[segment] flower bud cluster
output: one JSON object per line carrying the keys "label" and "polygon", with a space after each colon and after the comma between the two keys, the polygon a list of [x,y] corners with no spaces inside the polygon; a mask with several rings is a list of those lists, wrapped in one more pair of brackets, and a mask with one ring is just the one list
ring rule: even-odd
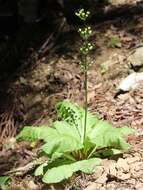
{"label": "flower bud cluster", "polygon": [[93,50],[94,47],[93,46],[90,42],[85,42],[80,49],[81,53],[86,55],[87,54],[92,50]]}
{"label": "flower bud cluster", "polygon": [[84,9],[81,9],[75,13],[77,17],[78,16],[81,20],[86,21],[87,18],[89,17],[90,13],[89,11],[85,11]]}
{"label": "flower bud cluster", "polygon": [[83,28],[79,28],[78,31],[81,37],[85,39],[87,39],[92,35],[92,31],[90,26]]}

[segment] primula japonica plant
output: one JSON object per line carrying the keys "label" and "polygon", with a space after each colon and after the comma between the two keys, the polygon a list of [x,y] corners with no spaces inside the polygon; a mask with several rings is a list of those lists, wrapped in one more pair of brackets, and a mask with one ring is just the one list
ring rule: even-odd
{"label": "primula japonica plant", "polygon": [[[87,55],[93,47],[88,41],[88,39],[92,32],[90,27],[86,27],[78,30],[83,40],[83,47],[82,45],[81,50],[83,57],[81,64],[85,75],[85,107],[84,109],[75,104],[68,101],[64,101],[57,104],[57,112],[59,120],[54,122],[52,127],[43,126],[39,127],[34,127],[30,126],[23,129],[17,137],[17,140],[21,140],[34,141],[41,140],[45,143],[41,147],[41,152],[48,157],[47,161],[38,166],[38,167],[35,171],[35,176],[42,176],[42,181],[48,184],[51,183],[57,183],[72,176],[76,172],[80,171],[88,174],[92,173],[97,169],[95,168],[101,164],[101,158],[114,155],[122,153],[130,148],[130,145],[125,141],[124,137],[129,134],[133,133],[133,130],[127,127],[119,128],[115,128],[110,124],[106,121],[101,120],[87,111],[87,73],[89,65],[87,59]],[[89,16],[89,12],[85,12],[83,9],[76,13],[79,18],[85,22],[88,16]]]}

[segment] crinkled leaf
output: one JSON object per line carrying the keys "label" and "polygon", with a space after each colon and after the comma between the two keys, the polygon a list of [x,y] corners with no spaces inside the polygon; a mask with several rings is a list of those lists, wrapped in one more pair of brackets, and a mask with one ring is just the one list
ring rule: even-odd
{"label": "crinkled leaf", "polygon": [[53,168],[48,170],[45,174],[42,179],[43,182],[48,184],[53,183],[57,183],[62,181],[63,180],[68,178],[72,176],[74,172],[73,173],[72,169],[70,165],[62,165],[64,166],[54,167]]}
{"label": "crinkled leaf", "polygon": [[98,167],[101,163],[101,159],[97,158],[91,158],[91,159],[79,161],[74,163],[72,167],[74,168],[72,169],[76,172],[77,171],[81,171],[85,173],[90,174],[94,172],[95,172],[97,165]]}
{"label": "crinkled leaf", "polygon": [[117,128],[116,129],[122,136],[126,136],[132,134],[136,133],[135,132],[135,130],[126,126],[125,127]]}
{"label": "crinkled leaf", "polygon": [[40,140],[49,141],[54,138],[57,138],[58,133],[57,132],[55,129],[45,126],[38,127],[34,127],[30,126],[32,127],[28,126],[30,127],[24,127],[23,129],[17,137],[17,140],[24,140],[31,141]]}
{"label": "crinkled leaf", "polygon": [[128,127],[128,130],[126,127],[119,130],[120,129],[112,127],[112,125],[105,121],[101,121],[97,123],[97,124],[92,131],[88,135],[88,136],[92,143],[94,143],[97,149],[103,148],[107,147],[112,148],[124,150],[126,150],[131,146],[124,140],[123,136],[126,134],[132,133],[132,128],[131,131]]}
{"label": "crinkled leaf", "polygon": [[73,126],[71,126],[66,122],[59,121],[54,123],[54,128],[56,129],[57,135],[55,139],[55,137],[49,141],[44,145],[43,145],[42,149],[46,154],[51,155],[52,155],[51,158],[54,159],[55,159],[63,155],[63,153],[76,151],[83,148],[83,144],[80,143],[80,138],[78,133],[75,127]]}
{"label": "crinkled leaf", "polygon": [[77,139],[72,136],[71,137],[69,133],[69,135],[59,134],[58,138],[52,140],[48,142],[44,145],[43,144],[42,149],[46,154],[51,155],[51,158],[54,159],[55,159],[62,156],[64,154],[62,153],[72,152],[83,148],[83,146]]}
{"label": "crinkled leaf", "polygon": [[[57,109],[58,115],[61,119],[66,121],[67,122],[71,125],[76,127],[78,132],[79,132],[81,138],[83,134],[84,122],[85,110],[77,105],[77,104],[72,103],[68,101],[63,101],[57,104]],[[87,134],[89,133],[94,126],[98,123],[99,119],[95,116],[88,112],[87,115],[87,126],[86,130]]]}
{"label": "crinkled leaf", "polygon": [[82,129],[82,120],[81,120],[83,116],[83,114],[80,108],[77,104],[74,104],[68,101],[61,101],[63,102],[59,102],[56,107],[57,107],[57,111],[58,115],[62,120],[67,122],[71,125],[73,125],[77,128],[78,132],[80,135],[81,137]]}
{"label": "crinkled leaf", "polygon": [[46,142],[47,142],[42,148],[43,151],[54,159],[59,157],[62,156],[63,153],[68,152],[75,151],[80,149],[84,147],[83,146],[80,142],[80,139],[77,131],[68,124],[69,123],[63,122],[56,122],[54,125],[55,128],[43,127],[25,127],[17,137],[17,139],[22,139],[31,141],[40,140],[40,139],[45,141]]}
{"label": "crinkled leaf", "polygon": [[59,166],[57,167],[53,167],[52,169],[48,169],[44,176],[42,180],[44,180],[42,181],[48,184],[51,183],[57,183],[72,176],[74,172],[81,171],[85,172],[86,173],[91,173],[95,171],[96,167],[100,165],[101,160],[97,158],[93,158],[93,159],[79,161],[71,164]]}
{"label": "crinkled leaf", "polygon": [[71,125],[65,121],[56,121],[55,123],[54,121],[53,127],[57,130],[59,134],[66,136],[70,136],[69,135],[74,138],[78,140],[79,142],[80,140],[80,134],[79,134],[77,129],[76,129],[75,125]]}

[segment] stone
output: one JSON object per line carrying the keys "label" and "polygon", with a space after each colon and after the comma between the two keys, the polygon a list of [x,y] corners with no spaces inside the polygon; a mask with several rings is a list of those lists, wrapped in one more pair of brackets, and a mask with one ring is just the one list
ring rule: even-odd
{"label": "stone", "polygon": [[133,67],[139,67],[143,66],[143,46],[140,46],[134,50],[132,54],[128,57],[128,61],[130,62],[130,65],[131,63]]}
{"label": "stone", "polygon": [[143,190],[143,183],[138,182],[135,187],[136,190]]}
{"label": "stone", "polygon": [[120,170],[117,174],[117,178],[124,181],[125,180],[129,179],[131,176],[131,174],[129,173],[124,173],[121,171]]}
{"label": "stone", "polygon": [[109,183],[106,185],[106,189],[109,190],[115,190],[116,189],[116,185],[113,183]]}
{"label": "stone", "polygon": [[102,186],[102,184],[95,183],[91,183],[88,187],[83,190],[100,190]]}
{"label": "stone", "polygon": [[116,165],[117,168],[122,168],[124,172],[129,172],[129,168],[130,168],[126,160],[126,159],[119,158]]}
{"label": "stone", "polygon": [[143,72],[139,73],[133,72],[135,73],[132,73],[126,77],[126,78],[122,80],[118,87],[118,90],[125,91],[125,92],[136,89],[138,87],[142,84],[143,84]]}
{"label": "stone", "polygon": [[136,180],[132,178],[128,180],[127,183],[131,185],[135,186],[136,182]]}
{"label": "stone", "polygon": [[128,158],[126,159],[128,164],[134,163],[135,162],[140,161],[140,157],[136,156],[137,157]]}
{"label": "stone", "polygon": [[138,171],[143,170],[143,162],[135,162],[133,165],[132,163],[130,167],[133,168],[134,168],[135,171]]}
{"label": "stone", "polygon": [[38,190],[39,188],[39,186],[38,185],[34,183],[35,182],[31,180],[31,182],[30,180],[27,186],[28,189],[31,190]]}
{"label": "stone", "polygon": [[117,175],[116,164],[117,163],[112,163],[109,168],[109,174],[112,176],[116,176]]}
{"label": "stone", "polygon": [[93,175],[92,174],[93,179],[96,179],[100,177],[100,175],[101,177],[104,171],[103,167],[100,166],[98,167],[97,168]]}
{"label": "stone", "polygon": [[102,175],[102,176],[99,177],[96,181],[96,183],[102,184],[106,183],[106,182],[108,178],[107,177],[107,173],[104,172]]}

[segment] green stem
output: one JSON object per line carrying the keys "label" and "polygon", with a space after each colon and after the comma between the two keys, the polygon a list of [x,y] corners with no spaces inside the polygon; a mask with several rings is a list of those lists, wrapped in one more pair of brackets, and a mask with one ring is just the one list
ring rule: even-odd
{"label": "green stem", "polygon": [[76,160],[72,155],[68,154],[64,154],[64,156],[68,159],[72,161],[76,161]]}
{"label": "green stem", "polygon": [[84,55],[84,62],[83,60],[84,66],[84,100],[85,98],[84,103],[85,114],[84,117],[84,123],[83,134],[82,143],[86,142],[85,141],[86,135],[87,119],[87,115],[88,103],[88,83],[87,68],[87,55]]}
{"label": "green stem", "polygon": [[87,77],[87,63],[84,64],[86,64],[85,77],[84,75],[85,79],[85,85],[84,83],[85,87],[84,85],[85,91],[85,112],[84,125],[84,139],[85,141],[86,133],[87,119],[87,114],[88,100],[88,92],[87,85],[88,87],[87,82],[88,84]]}
{"label": "green stem", "polygon": [[91,157],[94,153],[96,150],[96,145],[95,147],[91,152],[88,157],[88,159],[91,158]]}

